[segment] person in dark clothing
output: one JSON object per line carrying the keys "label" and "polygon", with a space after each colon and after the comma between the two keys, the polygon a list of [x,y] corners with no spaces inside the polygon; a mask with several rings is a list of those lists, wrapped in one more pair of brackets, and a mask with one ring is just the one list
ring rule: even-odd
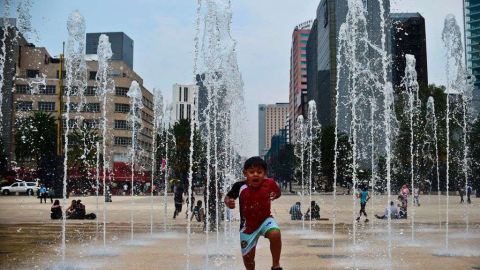
{"label": "person in dark clothing", "polygon": [[183,194],[184,190],[182,186],[178,185],[179,186],[175,186],[174,195],[174,199],[175,209],[173,217],[175,219],[178,214],[182,211],[183,199]]}
{"label": "person in dark clothing", "polygon": [[467,194],[467,203],[470,204],[471,204],[471,198],[470,198],[472,191],[472,186],[469,184],[467,184],[466,192]]}
{"label": "person in dark clothing", "polygon": [[60,203],[58,199],[56,200],[55,200],[51,208],[51,219],[61,219],[62,217],[62,211]]}
{"label": "person in dark clothing", "polygon": [[459,188],[460,204],[464,203],[464,193],[465,193],[463,188],[461,187]]}
{"label": "person in dark clothing", "polygon": [[78,215],[77,214],[77,202],[76,200],[72,200],[71,205],[66,209],[66,213],[67,219],[76,219]]}
{"label": "person in dark clothing", "polygon": [[[311,207],[309,208],[308,209],[305,215],[305,220],[310,220],[310,213],[311,215],[311,219],[314,220],[319,220],[320,218],[320,208],[318,204],[317,205],[315,201],[311,201]],[[310,212],[311,210],[311,214]]]}
{"label": "person in dark clothing", "polygon": [[81,200],[77,200],[76,208],[77,216],[78,219],[84,219],[86,214],[86,210],[85,205],[81,203]]}

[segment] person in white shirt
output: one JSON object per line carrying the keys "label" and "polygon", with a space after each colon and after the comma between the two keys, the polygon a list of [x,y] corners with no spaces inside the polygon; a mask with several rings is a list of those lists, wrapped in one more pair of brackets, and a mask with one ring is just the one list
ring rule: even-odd
{"label": "person in white shirt", "polygon": [[390,213],[391,219],[397,219],[398,217],[398,208],[395,206],[393,201],[391,201],[390,204],[390,206],[386,207],[384,214],[385,215],[380,216],[375,214],[375,218],[376,217],[379,219],[386,219],[388,218],[388,214]]}

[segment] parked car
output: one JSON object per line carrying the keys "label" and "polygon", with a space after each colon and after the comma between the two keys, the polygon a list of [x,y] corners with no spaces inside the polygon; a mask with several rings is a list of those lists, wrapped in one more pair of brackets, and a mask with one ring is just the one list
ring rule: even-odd
{"label": "parked car", "polygon": [[21,193],[25,193],[28,195],[34,195],[38,189],[37,183],[35,182],[27,182],[21,181],[23,182],[16,182],[9,186],[5,186],[1,188],[1,193],[4,195],[9,195],[10,193],[14,193],[18,192]]}

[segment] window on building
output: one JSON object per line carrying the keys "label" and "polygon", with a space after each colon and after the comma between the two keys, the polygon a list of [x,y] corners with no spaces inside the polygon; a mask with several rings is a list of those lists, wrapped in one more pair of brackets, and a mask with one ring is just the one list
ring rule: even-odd
{"label": "window on building", "polygon": [[302,52],[301,57],[302,57],[306,58],[307,56],[307,54],[303,54]]}
{"label": "window on building", "polygon": [[184,115],[184,104],[180,104],[179,106],[180,106],[179,112],[180,116],[179,119],[183,119],[185,118]]}
{"label": "window on building", "polygon": [[114,137],[114,144],[120,146],[124,146],[131,145],[131,138],[129,137]]}
{"label": "window on building", "polygon": [[96,80],[97,71],[90,71],[89,74],[89,80]]}
{"label": "window on building", "polygon": [[114,120],[114,129],[127,130],[129,129],[129,126],[127,121],[125,120]]}
{"label": "window on building", "polygon": [[33,108],[33,102],[29,101],[17,101],[16,106],[16,110],[19,111],[31,111]]}
{"label": "window on building", "polygon": [[[78,107],[78,104],[76,103],[70,103],[70,111],[76,111]],[[67,111],[67,104],[65,103],[63,103],[63,111]]]}
{"label": "window on building", "polygon": [[301,40],[300,43],[305,44],[307,44],[307,40]]}
{"label": "window on building", "polygon": [[83,126],[89,128],[93,129],[97,129],[99,125],[99,121],[96,119],[84,119],[83,122]]}
{"label": "window on building", "polygon": [[130,110],[130,106],[129,104],[115,103],[115,112],[122,113],[128,113]]}
{"label": "window on building", "polygon": [[20,94],[31,94],[31,90],[29,86],[30,85],[16,85],[15,88],[15,93]]}
{"label": "window on building", "polygon": [[39,73],[39,70],[36,70],[28,69],[27,68],[26,73],[27,78],[34,78],[38,77]]}
{"label": "window on building", "polygon": [[96,87],[90,86],[88,86],[85,91],[84,94],[86,96],[95,96],[96,94]]}
{"label": "window on building", "polygon": [[54,85],[45,85],[47,86],[43,86],[39,87],[39,94],[48,95],[55,95],[56,93],[56,86]]}
{"label": "window on building", "polygon": [[310,35],[307,33],[301,33],[301,36],[303,37],[307,37]]}
{"label": "window on building", "polygon": [[188,88],[186,87],[184,87],[184,101],[187,102],[188,100]]}
{"label": "window on building", "polygon": [[[67,126],[71,129],[75,129],[79,126],[78,125],[77,119],[69,119],[68,123],[69,125]],[[63,123],[63,129],[66,129],[67,127],[66,123],[66,119],[62,119]]]}
{"label": "window on building", "polygon": [[127,93],[129,89],[128,88],[120,87],[115,87],[115,95],[118,96],[127,96]]}
{"label": "window on building", "polygon": [[328,4],[327,6],[328,1],[324,1],[323,3],[324,15],[324,28],[326,28],[328,24],[329,18]]}
{"label": "window on building", "polygon": [[42,111],[46,111],[50,112],[55,111],[55,102],[38,102],[38,110]]}
{"label": "window on building", "polygon": [[301,65],[302,64],[306,65],[308,63],[305,61],[301,61]]}
{"label": "window on building", "polygon": [[306,51],[306,47],[300,47],[300,50],[305,51]]}
{"label": "window on building", "polygon": [[86,112],[100,112],[100,104],[98,103],[88,103],[84,104],[84,106],[83,111]]}
{"label": "window on building", "polygon": [[189,104],[187,104],[187,118],[190,119],[192,118],[191,111],[191,105]]}
{"label": "window on building", "polygon": [[181,96],[182,92],[182,88],[180,86],[179,89],[179,101],[182,101]]}

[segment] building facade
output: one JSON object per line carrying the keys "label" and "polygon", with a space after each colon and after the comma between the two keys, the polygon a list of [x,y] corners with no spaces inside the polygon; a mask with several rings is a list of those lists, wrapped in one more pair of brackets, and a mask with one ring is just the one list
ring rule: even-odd
{"label": "building facade", "polygon": [[[87,56],[87,87],[84,92],[85,100],[83,108],[79,108],[79,96],[71,95],[70,112],[70,120],[68,124],[61,116],[66,110],[66,98],[63,94],[66,81],[61,79],[60,73],[61,59],[52,57],[45,48],[29,45],[21,47],[19,57],[17,62],[13,93],[13,121],[19,121],[37,111],[43,111],[55,117],[57,124],[62,126],[65,133],[67,123],[71,131],[83,126],[89,127],[100,132],[103,111],[101,98],[96,91],[96,74],[98,67],[98,63],[92,55]],[[142,95],[142,100],[144,107],[141,111],[142,127],[138,136],[138,148],[142,150],[138,159],[139,165],[144,166],[150,164],[152,144],[154,113],[153,115],[153,94],[143,86],[143,79],[137,74],[123,61],[113,60],[110,65],[111,69],[110,73],[115,84],[115,90],[107,95],[106,115],[107,125],[107,136],[103,138],[105,140],[108,164],[108,168],[115,168],[129,162],[128,155],[132,140],[132,133],[128,118],[130,110],[130,98],[126,95],[133,80],[137,81],[141,87]],[[45,76],[45,85],[41,85],[38,93],[32,94],[32,83],[37,80],[39,76]]]}
{"label": "building facade", "polygon": [[475,87],[473,95],[473,106],[479,114],[480,110],[480,2],[476,0],[465,0],[464,2],[465,26],[466,61],[468,69],[475,78],[474,81],[474,85]]}
{"label": "building facade", "polygon": [[274,104],[260,104],[259,107],[259,156],[264,157],[266,153],[267,153],[271,146],[271,140],[274,135],[278,133],[283,129],[285,129],[285,122],[288,117],[289,103],[278,103]]}
{"label": "building facade", "polygon": [[414,55],[416,60],[417,79],[420,86],[428,86],[427,50],[426,43],[425,20],[419,13],[390,13],[391,23],[391,46],[392,68],[392,83],[394,88],[397,93],[403,88],[402,81],[405,75],[406,60],[405,57],[406,54]]}
{"label": "building facade", "polygon": [[289,97],[289,107],[288,111],[290,119],[290,134],[294,134],[293,131],[297,117],[306,113],[305,108],[307,101],[307,42],[309,38],[310,31],[313,21],[307,21],[296,26],[292,34],[292,41],[290,63],[290,74]]}
{"label": "building facade", "polygon": [[173,125],[177,122],[182,119],[191,119],[194,113],[198,112],[198,92],[199,86],[192,84],[174,84],[172,88],[172,105],[171,124]]}
{"label": "building facade", "polygon": [[[310,47],[314,50],[316,45],[316,51],[308,52],[309,65],[313,66],[308,75],[309,81],[313,81],[308,86],[308,96],[316,102],[317,106],[317,115],[322,126],[326,126],[334,124],[335,116],[335,103],[337,80],[337,58],[340,26],[345,22],[348,11],[348,0],[321,0],[318,6],[316,14],[316,27],[314,26],[316,32],[309,35],[316,36],[316,40],[310,39]],[[380,10],[381,12],[379,1],[373,1],[363,0],[366,12],[365,14],[368,26],[367,30],[369,39],[376,46],[381,47],[381,41]],[[389,0],[383,1],[383,9],[388,13],[390,9],[390,4]],[[366,53],[373,58],[376,53],[373,48]],[[389,40],[388,27],[386,48],[389,48]],[[347,129],[347,127],[338,127],[341,129]],[[339,78],[343,81],[347,78]]]}

